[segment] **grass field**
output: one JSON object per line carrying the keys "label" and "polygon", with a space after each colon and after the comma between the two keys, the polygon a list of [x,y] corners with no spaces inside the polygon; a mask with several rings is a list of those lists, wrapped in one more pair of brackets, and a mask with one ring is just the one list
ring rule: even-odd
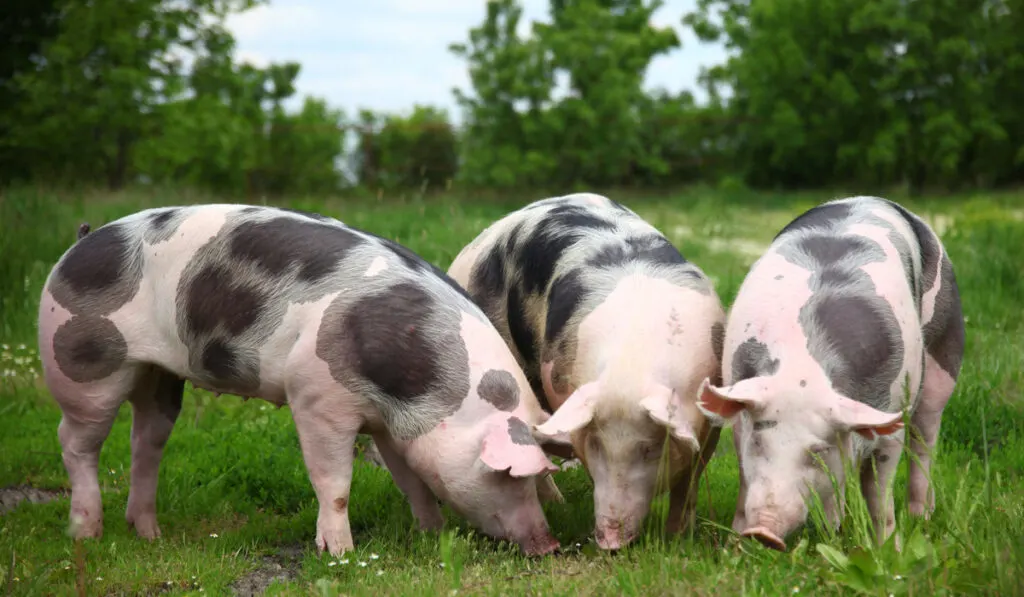
{"label": "grass field", "polygon": [[[1022,196],[1000,195],[903,202],[936,222],[956,266],[968,326],[964,370],[945,417],[933,474],[938,507],[931,521],[920,522],[905,516],[906,455],[896,481],[897,526],[905,548],[873,547],[855,494],[839,535],[811,523],[790,541],[789,553],[772,552],[751,541],[737,541],[728,529],[736,500],[736,460],[727,431],[702,485],[697,529],[683,537],[667,538],[660,532],[665,500],[659,501],[639,542],[614,556],[597,551],[590,535],[593,515],[589,480],[579,467],[555,475],[567,503],[544,506],[564,553],[532,561],[517,554],[515,547],[478,536],[446,509],[448,524],[440,535],[418,531],[407,504],[386,471],[357,458],[349,512],[357,550],[339,559],[317,554],[313,545],[317,508],[288,409],[187,388],[181,417],[164,453],[157,504],[163,538],[152,543],[136,538],[123,518],[128,493],[130,406],[124,405],[100,457],[106,528],[102,540],[73,543],[67,535],[68,485],[56,432],[60,414],[40,379],[35,332],[37,300],[48,269],[73,241],[80,221],[98,225],[145,206],[198,202],[204,198],[173,194],[55,195],[29,190],[0,195],[0,488],[0,594],[45,595],[251,594],[265,588],[268,595],[664,594],[723,595],[1024,595],[1024,225]],[[712,275],[725,305],[730,304],[747,268],[785,222],[828,195],[770,196],[695,191],[670,198],[637,200],[615,195],[669,235],[685,255]],[[289,207],[314,210],[400,241],[442,268],[488,223],[533,197],[503,202],[430,201],[294,201]],[[11,505],[20,494],[34,499]]]}

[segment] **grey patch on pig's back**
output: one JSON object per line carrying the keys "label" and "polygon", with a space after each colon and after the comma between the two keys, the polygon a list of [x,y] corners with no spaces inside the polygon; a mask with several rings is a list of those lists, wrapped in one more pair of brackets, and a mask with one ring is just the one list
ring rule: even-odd
{"label": "grey patch on pig's back", "polygon": [[154,210],[147,215],[145,226],[143,230],[143,238],[149,245],[158,244],[170,240],[190,213],[188,208],[173,207]]}
{"label": "grey patch on pig's back", "polygon": [[733,354],[732,365],[732,375],[734,383],[755,377],[771,375],[775,374],[778,370],[780,363],[779,358],[773,358],[767,346],[755,337],[750,337],[736,348]]}
{"label": "grey patch on pig's back", "polygon": [[398,439],[408,441],[429,431],[460,408],[470,389],[468,351],[459,333],[461,310],[413,281],[405,280],[379,291],[353,299],[344,294],[339,295],[325,310],[317,335],[316,355],[326,362],[333,378],[345,387],[366,397],[379,409],[391,434]]}
{"label": "grey patch on pig's back", "polygon": [[62,258],[47,286],[55,301],[74,315],[104,316],[113,313],[126,304],[137,294],[141,285],[143,262],[140,240],[128,224],[121,222],[112,222],[93,231],[76,242]]}
{"label": "grey patch on pig's back", "polygon": [[127,344],[124,337],[111,320],[104,317],[84,315],[77,315],[66,321],[57,328],[52,339],[53,344],[54,358],[62,373],[71,380],[80,383],[97,381],[105,378],[117,371],[127,358]]}
{"label": "grey patch on pig's back", "polygon": [[528,425],[518,417],[513,416],[508,418],[508,432],[512,442],[518,445],[539,445],[533,436]]}
{"label": "grey patch on pig's back", "polygon": [[482,376],[477,388],[478,395],[499,410],[509,412],[515,409],[519,403],[519,388],[512,374],[502,370],[490,369]]}
{"label": "grey patch on pig's back", "polygon": [[755,432],[773,428],[778,425],[778,420],[759,420],[753,422],[753,429]]}

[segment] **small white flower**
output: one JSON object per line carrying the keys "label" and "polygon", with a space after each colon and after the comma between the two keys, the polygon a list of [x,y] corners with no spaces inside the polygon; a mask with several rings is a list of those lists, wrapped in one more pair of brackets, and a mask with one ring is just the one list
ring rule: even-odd
{"label": "small white flower", "polygon": [[800,588],[798,586],[794,586],[792,589],[792,593],[795,594],[800,592]]}
{"label": "small white flower", "polygon": [[19,350],[24,350],[26,349],[26,345],[24,344],[19,344],[18,347]]}
{"label": "small white flower", "polygon": [[3,344],[1,345],[3,350],[9,350],[9,348],[10,348],[8,344]]}
{"label": "small white flower", "polygon": [[444,568],[445,567],[445,563],[443,562],[441,562],[440,565],[441,568]]}
{"label": "small white flower", "polygon": [[66,565],[64,568],[65,570],[69,570],[70,569],[70,565]]}
{"label": "small white flower", "polygon": [[208,535],[212,538],[218,538],[219,535],[216,533],[210,533],[210,535]]}
{"label": "small white flower", "polygon": [[382,576],[384,573],[384,571],[380,569],[378,569],[376,573],[377,576]]}
{"label": "small white flower", "polygon": [[204,588],[201,587],[197,590],[200,592],[204,592]]}
{"label": "small white flower", "polygon": [[897,574],[898,575],[894,575],[894,580],[902,580],[903,577],[902,576]]}
{"label": "small white flower", "polygon": [[581,544],[579,543],[577,543],[575,544],[576,548],[580,548],[581,546]]}
{"label": "small white flower", "polygon": [[359,561],[358,564],[361,567],[365,567],[367,566],[367,562],[363,561]]}
{"label": "small white flower", "polygon": [[349,560],[347,559],[343,559],[338,561],[338,563],[342,565],[345,565],[349,563]]}
{"label": "small white flower", "polygon": [[370,555],[370,559],[375,560],[379,559],[379,555],[375,553],[371,553]]}
{"label": "small white flower", "polygon": [[96,581],[102,581],[103,579],[103,577],[96,577]]}
{"label": "small white flower", "polygon": [[333,566],[337,565],[337,562],[333,562],[333,561],[326,564],[330,567],[334,567]]}
{"label": "small white flower", "polygon": [[113,469],[109,469],[109,474],[114,475],[112,474],[116,474],[116,471]]}
{"label": "small white flower", "polygon": [[15,577],[12,579],[16,582],[20,582],[20,578],[19,577]]}
{"label": "small white flower", "polygon": [[194,575],[192,575],[191,578],[192,580],[196,580],[194,579],[198,578]]}

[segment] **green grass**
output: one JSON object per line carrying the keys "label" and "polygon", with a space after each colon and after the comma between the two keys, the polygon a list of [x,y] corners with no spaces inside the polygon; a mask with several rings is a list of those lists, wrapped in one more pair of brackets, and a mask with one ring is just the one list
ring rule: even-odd
{"label": "green grass", "polygon": [[[905,549],[873,548],[861,504],[853,491],[842,531],[835,535],[812,523],[789,541],[791,551],[777,554],[749,541],[737,541],[728,530],[736,498],[736,461],[728,431],[702,485],[698,528],[681,538],[663,538],[658,519],[665,506],[660,500],[639,543],[615,555],[598,552],[589,537],[592,526],[591,485],[581,468],[555,475],[567,503],[546,505],[547,518],[566,551],[558,556],[528,561],[510,545],[482,538],[446,509],[448,525],[441,535],[417,531],[410,510],[387,472],[357,459],[349,511],[357,550],[341,560],[317,555],[313,545],[317,509],[288,410],[188,388],[183,413],[167,446],[161,470],[157,510],[164,538],[152,543],[136,538],[123,519],[128,490],[130,406],[124,405],[100,458],[105,511],[105,537],[75,544],[67,536],[68,497],[37,505],[25,502],[0,518],[0,593],[31,595],[74,594],[231,594],[233,582],[277,562],[284,580],[271,584],[267,595],[625,594],[766,595],[816,594],[917,595],[1024,595],[1024,264],[1024,222],[1013,210],[1024,204],[1020,196],[998,195],[905,203],[910,209],[953,217],[943,237],[957,269],[967,320],[967,352],[962,376],[946,413],[933,474],[937,495],[937,514],[926,523],[905,516],[906,454],[896,481],[897,522]],[[53,490],[68,488],[56,431],[60,413],[38,378],[35,331],[38,295],[51,265],[72,242],[80,221],[98,225],[145,206],[202,201],[205,197],[141,192],[87,197],[22,190],[0,195],[0,487],[21,485]],[[712,275],[727,306],[756,254],[792,216],[830,195],[776,196],[693,191],[670,198],[636,200],[618,196],[667,233],[686,255]],[[443,198],[393,201],[296,200],[289,206],[319,211],[404,243],[442,268],[489,222],[535,197],[476,203]]]}

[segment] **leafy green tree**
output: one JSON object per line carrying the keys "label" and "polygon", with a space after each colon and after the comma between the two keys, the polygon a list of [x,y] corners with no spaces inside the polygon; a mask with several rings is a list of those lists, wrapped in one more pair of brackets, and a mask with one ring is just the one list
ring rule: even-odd
{"label": "leafy green tree", "polygon": [[399,188],[443,189],[448,187],[456,175],[458,167],[458,141],[453,127],[446,111],[428,106],[416,105],[409,116],[377,115],[364,110],[359,131],[360,139],[356,161],[361,182],[367,186],[392,189]]}

